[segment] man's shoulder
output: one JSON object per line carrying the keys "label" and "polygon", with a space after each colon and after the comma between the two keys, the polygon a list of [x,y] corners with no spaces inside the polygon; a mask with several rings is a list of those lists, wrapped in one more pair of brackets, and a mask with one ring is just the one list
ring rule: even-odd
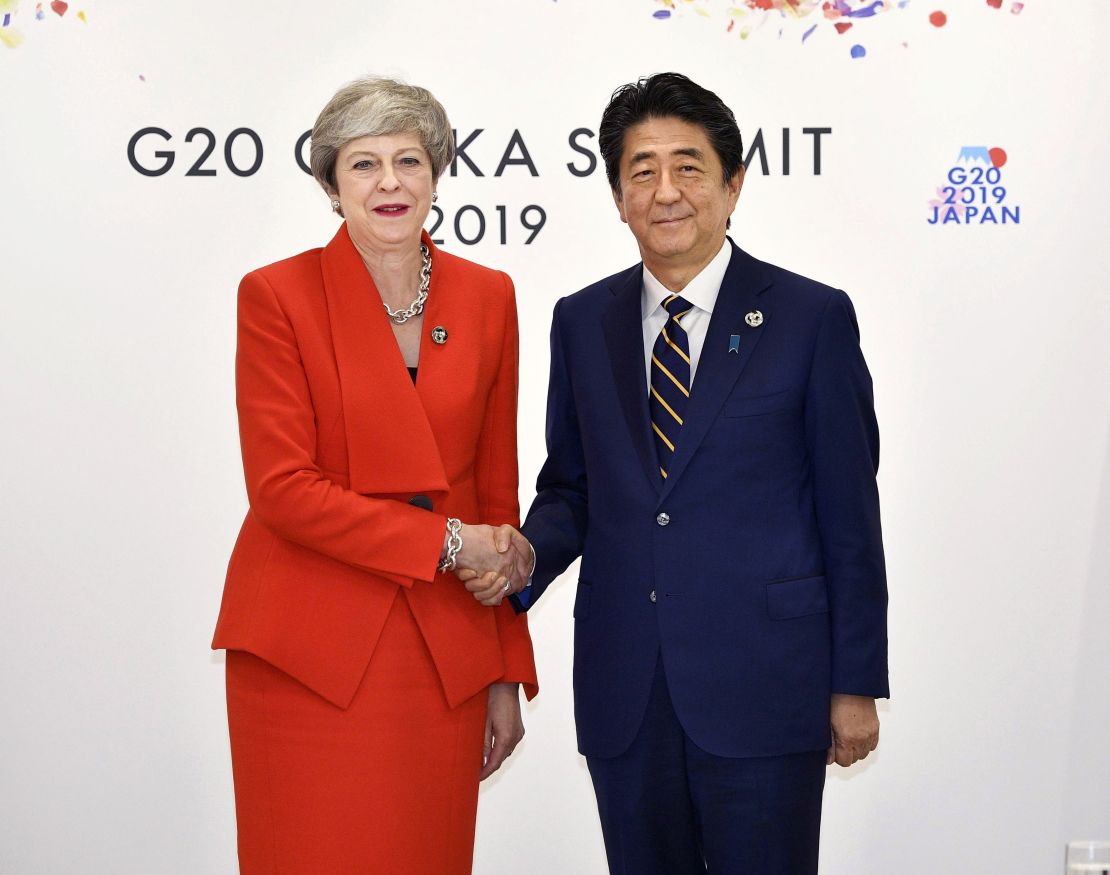
{"label": "man's shoulder", "polygon": [[599,310],[608,306],[616,293],[630,283],[640,283],[642,263],[638,263],[588,285],[560,299],[557,306],[561,313],[567,318],[588,318],[596,316]]}
{"label": "man's shoulder", "polygon": [[776,300],[785,304],[807,310],[823,311],[831,300],[848,298],[843,291],[833,286],[768,262],[763,262],[749,256],[764,273]]}

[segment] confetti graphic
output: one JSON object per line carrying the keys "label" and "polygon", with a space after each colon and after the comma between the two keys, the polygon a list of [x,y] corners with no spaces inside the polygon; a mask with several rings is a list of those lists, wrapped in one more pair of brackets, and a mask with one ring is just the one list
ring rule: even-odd
{"label": "confetti graphic", "polygon": [[[941,9],[929,9],[920,2],[913,4],[911,0],[652,0],[652,17],[663,22],[672,22],[689,14],[722,22],[725,32],[745,40],[772,21],[779,40],[786,36],[803,44],[824,33],[833,38],[851,31],[856,38],[844,50],[853,59],[866,58],[868,51],[857,28],[869,25],[871,19],[881,18],[890,13],[901,13],[898,18],[930,24],[939,29],[948,25],[948,13]],[[1013,15],[1021,14],[1025,4],[1016,0],[984,0],[989,8],[1002,9],[1007,2]],[[900,33],[894,37],[903,47],[909,46]]]}
{"label": "confetti graphic", "polygon": [[21,32],[13,26],[13,18],[18,9],[18,0],[0,0],[0,41],[6,48],[16,48],[22,43],[23,39]]}
{"label": "confetti graphic", "polygon": [[[17,25],[35,22],[26,32],[26,36],[37,36],[51,30],[51,27],[84,26],[89,24],[89,17],[86,8],[70,8],[73,4],[60,0],[30,3],[19,0],[0,0],[0,41],[6,48],[17,48],[25,42],[25,34]],[[51,22],[46,26],[39,26],[43,22]]]}

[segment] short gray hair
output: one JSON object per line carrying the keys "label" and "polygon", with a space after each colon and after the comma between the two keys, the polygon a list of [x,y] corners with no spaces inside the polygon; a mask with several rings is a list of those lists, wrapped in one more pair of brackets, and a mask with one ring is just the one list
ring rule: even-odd
{"label": "short gray hair", "polygon": [[444,108],[427,89],[386,78],[362,77],[351,82],[339,89],[320,113],[311,131],[310,165],[314,177],[325,189],[336,190],[335,164],[339,150],[344,144],[364,136],[380,136],[410,132],[419,135],[430,159],[433,179],[437,179],[454,157],[453,132]]}

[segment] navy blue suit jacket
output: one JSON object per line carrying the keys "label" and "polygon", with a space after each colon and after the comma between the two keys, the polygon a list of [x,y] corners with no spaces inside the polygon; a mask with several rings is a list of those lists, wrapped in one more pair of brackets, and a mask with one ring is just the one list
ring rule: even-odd
{"label": "navy blue suit jacket", "polygon": [[[576,557],[583,556],[575,603],[574,664],[575,713],[580,752],[588,756],[613,757],[628,748],[641,722],[660,652],[676,714],[693,742],[719,756],[769,756],[827,747],[831,692],[887,697],[887,597],[877,489],[878,443],[871,379],[862,355],[853,305],[844,293],[755,259],[732,244],[732,256],[716,302],[667,480],[661,477],[650,429],[641,320],[642,265],[637,265],[558,301],[553,316],[546,438],[548,456],[538,478],[538,494],[522,528],[538,555],[532,586],[514,599],[518,610],[529,608]],[[764,319],[757,328],[746,323],[745,315],[758,310]],[[740,335],[739,352],[730,352],[731,335]]]}

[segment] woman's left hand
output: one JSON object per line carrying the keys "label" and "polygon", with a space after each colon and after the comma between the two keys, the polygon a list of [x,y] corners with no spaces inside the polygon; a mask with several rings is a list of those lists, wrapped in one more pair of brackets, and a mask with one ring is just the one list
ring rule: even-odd
{"label": "woman's left hand", "polygon": [[488,696],[488,705],[483,752],[483,765],[478,780],[484,780],[495,772],[511,754],[524,735],[524,727],[521,714],[518,690],[520,684],[514,683],[495,683],[490,686]]}

